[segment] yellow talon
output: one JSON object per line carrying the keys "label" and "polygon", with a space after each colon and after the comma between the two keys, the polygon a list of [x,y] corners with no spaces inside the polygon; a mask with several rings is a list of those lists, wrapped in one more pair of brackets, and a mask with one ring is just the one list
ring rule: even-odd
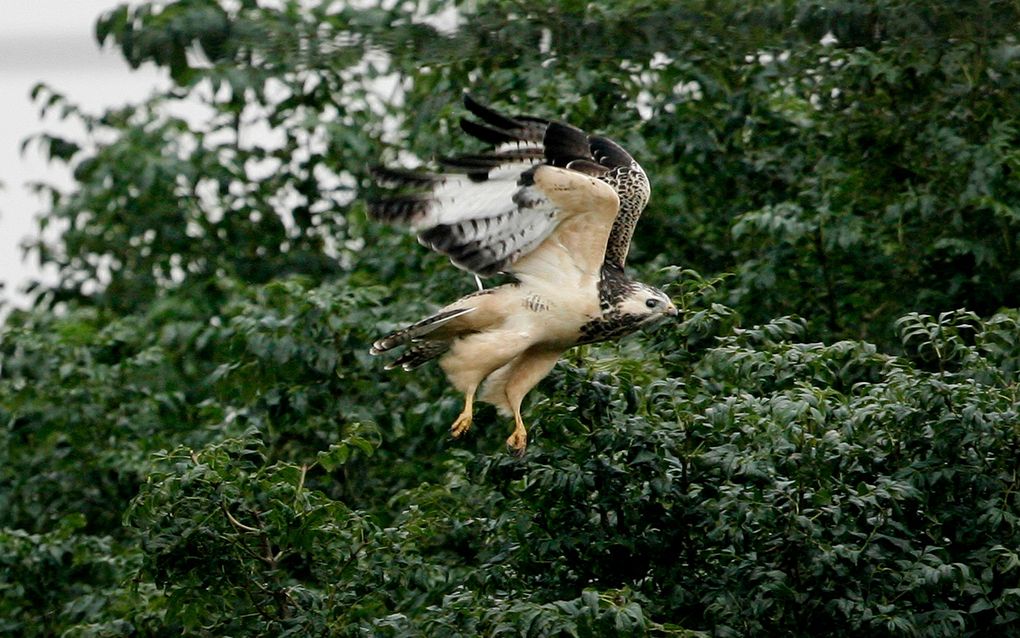
{"label": "yellow talon", "polygon": [[472,425],[473,417],[473,409],[474,391],[466,394],[464,407],[461,413],[451,426],[451,434],[454,439],[458,438],[468,431]]}
{"label": "yellow talon", "polygon": [[468,431],[471,427],[473,419],[471,414],[464,414],[462,413],[452,425],[451,428],[451,434],[454,439],[459,438]]}
{"label": "yellow talon", "polygon": [[506,441],[507,447],[509,452],[519,458],[524,456],[527,444],[527,433],[523,423],[518,416],[515,429]]}

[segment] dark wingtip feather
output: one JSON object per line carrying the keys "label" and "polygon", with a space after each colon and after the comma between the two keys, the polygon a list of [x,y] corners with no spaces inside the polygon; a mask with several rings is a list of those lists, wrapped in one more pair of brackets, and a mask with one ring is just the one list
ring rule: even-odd
{"label": "dark wingtip feather", "polygon": [[511,142],[541,142],[549,121],[547,119],[524,115],[509,116],[483,104],[465,92],[464,99],[464,107],[481,122],[476,122],[465,118],[461,120],[461,127],[465,132],[486,142],[495,145]]}
{"label": "dark wingtip feather", "polygon": [[587,159],[576,159],[569,162],[566,166],[566,168],[586,174],[593,177],[601,177],[611,170],[607,167]]}
{"label": "dark wingtip feather", "polygon": [[445,168],[460,170],[475,171],[487,171],[498,166],[507,160],[495,155],[460,155],[462,156],[443,157],[438,160],[441,165]]}
{"label": "dark wingtip feather", "polygon": [[483,172],[487,173],[493,168],[512,163],[531,164],[542,160],[544,155],[541,149],[528,146],[519,146],[497,152],[451,156],[439,158],[439,163],[443,168],[467,173]]}
{"label": "dark wingtip feather", "polygon": [[467,134],[491,145],[498,145],[513,141],[518,141],[517,137],[509,133],[488,125],[463,118],[460,121],[461,129]]}
{"label": "dark wingtip feather", "polygon": [[442,176],[420,170],[396,168],[378,165],[369,169],[370,174],[380,186],[397,187],[429,187],[442,180]]}
{"label": "dark wingtip feather", "polygon": [[444,253],[454,244],[459,240],[454,234],[452,226],[445,224],[440,224],[426,230],[418,235],[418,241],[423,245],[433,250]]}
{"label": "dark wingtip feather", "polygon": [[552,122],[546,127],[543,143],[547,160],[552,164],[558,166],[565,166],[572,160],[590,158],[590,152],[587,133],[576,127],[562,122]]}
{"label": "dark wingtip feather", "polygon": [[426,194],[413,194],[404,196],[369,201],[367,207],[369,216],[373,219],[387,223],[407,224],[426,214],[431,204],[430,196]]}
{"label": "dark wingtip feather", "polygon": [[592,136],[590,139],[590,151],[595,159],[601,164],[610,167],[628,167],[633,163],[633,159],[628,152],[616,143],[608,138],[600,136]]}
{"label": "dark wingtip feather", "polygon": [[464,105],[467,110],[487,124],[502,130],[511,130],[521,128],[521,123],[514,119],[496,111],[488,106],[482,104],[467,93],[464,93]]}

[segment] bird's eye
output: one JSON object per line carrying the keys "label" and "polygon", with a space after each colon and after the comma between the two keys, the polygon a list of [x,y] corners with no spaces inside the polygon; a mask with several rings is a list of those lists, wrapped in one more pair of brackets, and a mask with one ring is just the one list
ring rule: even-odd
{"label": "bird's eye", "polygon": [[659,300],[655,298],[650,298],[646,300],[646,307],[650,308],[654,308],[660,304],[660,300]]}

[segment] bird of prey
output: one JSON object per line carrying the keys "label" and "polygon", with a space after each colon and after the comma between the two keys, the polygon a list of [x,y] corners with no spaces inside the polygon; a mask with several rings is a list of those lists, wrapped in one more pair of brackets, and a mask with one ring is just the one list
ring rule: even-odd
{"label": "bird of prey", "polygon": [[367,206],[372,219],[411,228],[424,246],[448,256],[455,265],[478,276],[509,274],[514,282],[468,294],[423,319],[374,342],[372,355],[407,346],[387,368],[413,369],[436,357],[451,384],[465,396],[464,408],[451,427],[453,437],[460,437],[471,427],[475,397],[514,417],[515,427],[506,444],[511,452],[523,455],[528,436],[521,414],[522,398],[549,373],[562,354],[573,346],[618,338],[666,317],[677,315],[677,309],[665,292],[630,279],[623,269],[633,232],[651,191],[644,171],[624,149],[606,137],[591,135],[566,123],[529,116],[506,116],[465,96],[465,108],[478,119],[461,119],[461,130],[491,146],[487,152],[440,159],[437,172],[380,167],[372,171],[379,185],[391,190]]}

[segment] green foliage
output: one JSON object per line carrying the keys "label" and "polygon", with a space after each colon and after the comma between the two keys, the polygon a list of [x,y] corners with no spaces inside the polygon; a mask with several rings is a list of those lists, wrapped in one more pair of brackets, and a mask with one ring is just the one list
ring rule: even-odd
{"label": "green foliage", "polygon": [[[95,33],[133,64],[168,69],[174,88],[139,105],[90,115],[48,86],[34,92],[40,108],[86,125],[84,140],[44,134],[34,139],[52,159],[70,166],[77,182],[67,193],[38,184],[51,203],[33,250],[59,273],[32,310],[12,312],[0,334],[0,635],[85,637],[193,635],[338,636],[987,636],[1020,632],[1020,419],[1017,212],[1017,6],[1007,2],[651,2],[469,3],[434,1],[373,7],[332,3],[175,0],[114,8],[98,20]],[[483,407],[470,436],[452,443],[445,432],[460,406],[433,365],[411,374],[387,373],[366,351],[374,338],[473,288],[473,281],[390,230],[366,223],[358,193],[369,191],[367,167],[406,148],[421,158],[455,152],[459,96],[465,88],[502,107],[560,118],[612,135],[639,156],[656,188],[630,258],[641,278],[668,287],[683,319],[622,342],[574,349],[534,393],[526,412],[532,443],[523,462],[501,451],[507,422]],[[182,101],[201,104],[202,117],[174,116]]]}

